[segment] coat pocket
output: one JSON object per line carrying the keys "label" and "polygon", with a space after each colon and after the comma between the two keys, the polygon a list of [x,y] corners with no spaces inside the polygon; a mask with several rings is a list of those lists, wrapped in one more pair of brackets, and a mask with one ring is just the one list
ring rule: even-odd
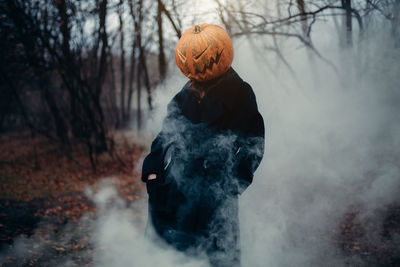
{"label": "coat pocket", "polygon": [[183,196],[178,187],[174,179],[169,179],[168,183],[164,183],[157,179],[152,180],[148,180],[146,184],[149,200],[149,204],[151,208],[156,210],[168,212],[172,212],[177,209],[180,204],[181,204],[183,200]]}
{"label": "coat pocket", "polygon": [[149,202],[149,215],[151,219],[153,225],[156,230],[161,234],[165,229],[170,228],[174,229],[178,227],[180,218],[179,212],[180,208],[184,201],[182,193],[178,189],[175,182],[167,183],[169,184],[158,183],[154,181],[150,180],[151,181],[147,184],[147,188],[149,197],[148,204]]}
{"label": "coat pocket", "polygon": [[169,190],[168,186],[161,184],[160,181],[157,181],[158,178],[157,178],[153,180],[148,180],[146,186],[149,200],[149,205],[152,210],[164,210],[167,208],[165,204],[166,199],[167,201],[168,191]]}
{"label": "coat pocket", "polygon": [[155,213],[169,215],[174,214],[178,211],[179,207],[184,201],[184,197],[177,182],[177,177],[174,176],[172,169],[176,169],[174,157],[174,147],[172,143],[165,147],[161,157],[162,167],[159,173],[157,173],[157,179],[148,180],[146,184],[148,196],[149,196],[149,206]]}
{"label": "coat pocket", "polygon": [[161,157],[159,159],[161,167],[162,167],[158,173],[156,173],[157,177],[155,179],[147,180],[146,185],[147,189],[147,193],[150,195],[157,192],[161,188],[165,188],[167,184],[171,183],[171,180],[167,178],[169,170],[169,166],[170,166],[172,160],[171,145],[168,145],[164,150]]}
{"label": "coat pocket", "polygon": [[146,185],[147,192],[150,198],[151,195],[153,195],[154,191],[157,190],[157,184],[159,183],[158,179],[159,179],[158,175],[157,178],[151,180],[147,180]]}

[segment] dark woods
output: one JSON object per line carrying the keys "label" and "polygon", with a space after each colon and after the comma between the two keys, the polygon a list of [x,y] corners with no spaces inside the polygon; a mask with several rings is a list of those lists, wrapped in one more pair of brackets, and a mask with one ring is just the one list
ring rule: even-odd
{"label": "dark woods", "polygon": [[[112,153],[113,145],[110,129],[125,127],[135,114],[136,128],[141,128],[144,107],[142,103],[145,93],[148,110],[152,108],[152,88],[165,77],[167,66],[163,42],[162,15],[168,12],[163,4],[159,1],[158,21],[159,51],[159,68],[151,66],[157,64],[157,49],[150,51],[153,33],[143,27],[152,17],[149,13],[153,7],[141,0],[119,1],[96,0],[92,1],[57,0],[53,1],[43,0],[9,0],[0,2],[0,47],[0,72],[1,100],[0,128],[2,132],[13,130],[29,130],[31,137],[41,135],[67,148],[78,142],[85,144],[94,170],[96,165],[96,155],[105,152]],[[137,101],[133,104],[135,94]]]}
{"label": "dark woods", "polygon": [[294,74],[281,49],[282,40],[292,38],[308,48],[309,54],[332,65],[313,44],[312,28],[318,23],[326,23],[329,16],[337,28],[340,45],[344,48],[351,48],[362,41],[363,33],[377,21],[386,21],[395,40],[400,44],[399,22],[400,0],[344,0],[328,1],[290,0],[273,2],[240,0],[232,1],[211,0],[207,1],[159,0],[155,1],[139,0],[6,0],[0,2],[0,131],[26,131],[33,138],[39,134],[67,149],[77,143],[85,145],[94,169],[96,165],[96,157],[101,153],[113,151],[112,130],[131,126],[140,130],[147,112],[152,109],[152,93],[155,87],[166,78],[169,64],[174,64],[173,53],[175,45],[183,30],[196,23],[204,21],[204,14],[193,13],[193,7],[207,3],[214,5],[208,12],[217,14],[219,24],[223,25],[233,38],[268,36],[263,42],[265,49],[273,53]]}

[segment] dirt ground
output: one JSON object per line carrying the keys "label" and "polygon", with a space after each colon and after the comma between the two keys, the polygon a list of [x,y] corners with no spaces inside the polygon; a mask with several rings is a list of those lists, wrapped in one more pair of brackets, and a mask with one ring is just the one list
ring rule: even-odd
{"label": "dirt ground", "polygon": [[[0,266],[59,266],[67,261],[69,266],[94,266],[93,253],[102,248],[97,248],[92,244],[93,224],[101,216],[94,202],[85,192],[89,189],[95,191],[99,189],[99,182],[105,178],[112,178],[121,198],[132,213],[145,220],[145,211],[136,209],[133,204],[139,200],[145,200],[144,185],[141,181],[138,166],[145,148],[137,143],[147,143],[128,134],[118,134],[115,138],[115,155],[101,154],[97,160],[97,170],[95,174],[91,168],[87,152],[83,146],[77,145],[67,153],[57,144],[53,144],[44,138],[36,138],[32,140],[29,135],[19,134],[0,135]],[[360,259],[364,266],[400,266],[400,249],[396,246],[400,233],[400,206],[392,205],[373,213],[368,217],[360,218],[358,211],[355,209],[348,212],[335,232],[339,233],[333,242],[348,256]],[[385,219],[383,225],[371,225],[367,221],[376,221],[374,215]]]}
{"label": "dirt ground", "polygon": [[27,134],[15,133],[0,136],[0,266],[56,266],[67,259],[74,266],[85,266],[94,264],[91,257],[94,247],[90,244],[91,234],[91,225],[99,216],[96,206],[86,192],[98,190],[102,180],[107,179],[112,180],[118,191],[119,196],[132,211],[143,217],[142,211],[135,210],[132,204],[139,199],[144,198],[143,190],[144,186],[140,179],[140,174],[137,169],[144,147],[134,142],[131,134],[119,133],[115,135],[115,152],[111,155],[104,153],[97,158],[96,172],[93,172],[87,152],[83,145],[75,145],[67,153],[59,144],[51,143],[47,139],[39,137],[32,139]]}

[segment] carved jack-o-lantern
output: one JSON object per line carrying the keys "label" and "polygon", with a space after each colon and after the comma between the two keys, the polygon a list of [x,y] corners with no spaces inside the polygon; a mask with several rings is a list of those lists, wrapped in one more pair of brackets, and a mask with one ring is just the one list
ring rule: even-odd
{"label": "carved jack-o-lantern", "polygon": [[221,27],[217,25],[204,23],[202,24],[196,25],[188,29],[179,40],[175,50],[175,59],[178,66],[185,76],[191,79],[201,82],[213,79],[225,73],[230,68],[233,58],[233,49],[232,42],[226,31]]}

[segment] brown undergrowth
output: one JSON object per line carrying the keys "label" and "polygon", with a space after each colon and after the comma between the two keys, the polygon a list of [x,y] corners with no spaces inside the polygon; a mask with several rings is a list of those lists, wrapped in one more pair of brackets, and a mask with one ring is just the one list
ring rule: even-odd
{"label": "brown undergrowth", "polygon": [[119,133],[114,134],[114,148],[113,153],[103,153],[97,157],[96,173],[92,171],[91,163],[84,145],[76,144],[67,148],[51,142],[47,139],[42,137],[30,138],[28,134],[20,133],[0,134],[0,266],[59,266],[67,262],[71,266],[84,266],[93,264],[92,256],[94,248],[91,243],[94,222],[101,216],[86,191],[96,192],[104,178],[111,179],[118,192],[119,196],[125,201],[127,207],[142,217],[141,211],[136,211],[131,203],[143,197],[143,184],[140,180],[137,165],[144,149],[136,143],[131,134]]}
{"label": "brown undergrowth", "polygon": [[67,149],[42,137],[32,138],[23,134],[3,134],[0,138],[0,199],[23,201],[29,201],[35,199],[57,197],[68,193],[81,192],[88,186],[94,186],[101,179],[105,177],[116,177],[119,191],[122,197],[128,200],[133,200],[135,192],[143,186],[138,180],[139,173],[134,170],[143,151],[143,147],[137,145],[124,134],[116,134],[113,154],[103,153],[97,157],[96,172],[93,172],[85,145],[78,144],[72,145]]}

